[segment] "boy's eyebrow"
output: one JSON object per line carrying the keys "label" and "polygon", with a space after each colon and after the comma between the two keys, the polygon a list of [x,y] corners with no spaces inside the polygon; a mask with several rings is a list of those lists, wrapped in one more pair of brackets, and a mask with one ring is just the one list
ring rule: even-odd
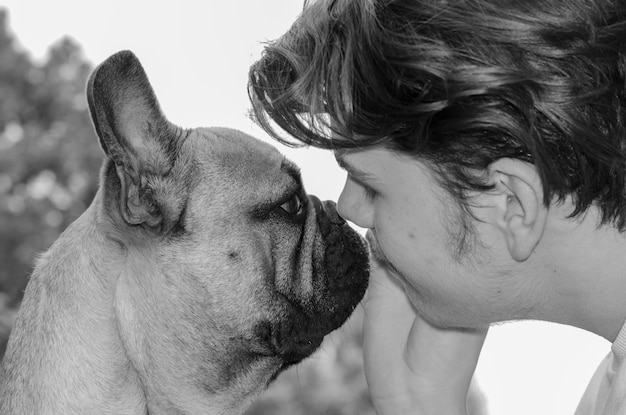
{"label": "boy's eyebrow", "polygon": [[372,174],[362,170],[346,161],[341,154],[335,153],[336,160],[339,167],[348,172],[351,177],[359,182],[371,182],[374,180],[374,176]]}

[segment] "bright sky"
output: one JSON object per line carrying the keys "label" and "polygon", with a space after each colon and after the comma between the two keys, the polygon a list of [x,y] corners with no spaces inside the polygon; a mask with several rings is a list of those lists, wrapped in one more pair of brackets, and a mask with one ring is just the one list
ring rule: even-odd
{"label": "bright sky", "polygon": [[[86,58],[96,64],[119,50],[130,49],[139,57],[151,81],[165,113],[171,121],[186,127],[219,125],[237,128],[262,138],[267,139],[246,117],[248,106],[246,80],[248,67],[259,55],[263,41],[275,38],[285,31],[301,9],[301,0],[258,0],[202,1],[180,0],[170,2],[115,0],[96,2],[81,0],[0,0],[0,6],[9,9],[9,23],[23,47],[36,58],[42,58],[50,45],[66,35],[72,37],[82,45]],[[592,335],[573,328],[543,323],[526,322],[502,325],[491,329],[479,363],[477,378],[488,399],[491,415],[548,415],[573,414],[576,404],[596,366],[609,349],[609,343]],[[307,190],[323,199],[337,199],[345,176],[335,165],[332,154],[311,149],[294,151],[281,146],[280,150],[301,166]]]}

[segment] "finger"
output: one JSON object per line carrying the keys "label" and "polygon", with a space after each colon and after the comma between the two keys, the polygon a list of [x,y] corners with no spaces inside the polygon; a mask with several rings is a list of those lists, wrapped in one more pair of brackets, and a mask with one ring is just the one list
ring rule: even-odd
{"label": "finger", "polygon": [[401,282],[385,268],[380,265],[376,260],[372,260],[370,275],[370,281],[367,294],[364,303],[366,316],[365,321],[365,330],[376,330],[375,335],[397,343],[406,342],[415,315],[415,311],[407,298]]}
{"label": "finger", "polygon": [[[378,390],[383,389],[388,390],[400,389],[405,385],[389,385],[392,381],[403,382],[403,376],[397,376],[405,370],[405,365],[402,357],[415,315],[414,311],[397,279],[389,274],[387,270],[380,266],[377,262],[373,262],[371,268],[370,283],[364,304],[365,308],[364,329],[364,361],[366,368],[366,375],[371,386]],[[380,380],[384,385],[378,384]]]}
{"label": "finger", "polygon": [[[430,388],[439,389],[445,386],[454,390],[462,397],[466,394],[473,376],[488,329],[444,329],[433,326],[417,315],[410,330],[404,353],[406,364],[412,374],[416,379],[427,380],[430,384],[422,385],[422,388]],[[428,376],[423,375],[428,372]]]}

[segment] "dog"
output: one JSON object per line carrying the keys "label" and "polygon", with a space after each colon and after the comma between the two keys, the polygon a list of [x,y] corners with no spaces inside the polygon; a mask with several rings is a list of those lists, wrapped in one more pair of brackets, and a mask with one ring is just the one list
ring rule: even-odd
{"label": "dog", "polygon": [[99,189],[91,205],[40,258],[30,280],[10,338],[0,374],[0,413],[4,415],[47,414],[241,414],[280,372],[312,354],[326,335],[343,324],[363,297],[369,275],[366,243],[337,213],[334,202],[325,202],[305,193],[298,168],[269,144],[235,130],[224,128],[183,129],[166,120],[143,68],[134,53],[124,50],[108,58],[92,72],[86,89],[92,122],[106,157],[102,167]]}

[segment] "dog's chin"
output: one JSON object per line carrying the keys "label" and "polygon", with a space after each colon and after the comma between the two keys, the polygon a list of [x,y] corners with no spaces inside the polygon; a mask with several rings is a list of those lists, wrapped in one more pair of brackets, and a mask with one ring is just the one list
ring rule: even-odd
{"label": "dog's chin", "polygon": [[261,354],[277,358],[282,362],[285,367],[298,363],[313,353],[321,344],[327,332],[316,329],[311,327],[312,323],[304,316],[294,316],[293,318],[271,322],[272,321],[264,321],[257,324],[254,331],[256,345]]}
{"label": "dog's chin", "polygon": [[253,329],[252,341],[254,352],[264,356],[274,358],[281,362],[280,367],[275,376],[283,370],[300,362],[315,352],[322,343],[326,335],[340,327],[350,316],[363,296],[360,288],[352,291],[345,291],[334,293],[328,298],[320,299],[318,305],[312,309],[306,310],[290,301],[285,302],[287,311],[282,318],[258,322]]}

